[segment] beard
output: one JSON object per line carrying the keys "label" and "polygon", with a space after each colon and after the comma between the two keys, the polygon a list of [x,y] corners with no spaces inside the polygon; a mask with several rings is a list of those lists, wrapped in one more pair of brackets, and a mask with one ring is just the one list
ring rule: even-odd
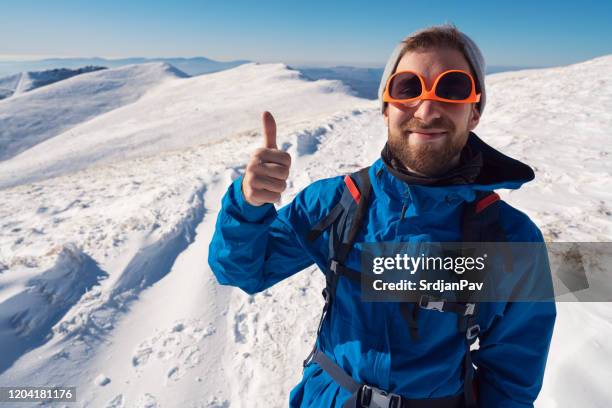
{"label": "beard", "polygon": [[[393,157],[399,161],[407,170],[427,176],[438,176],[449,170],[456,164],[461,152],[467,141],[469,133],[468,131],[457,131],[456,126],[448,119],[440,117],[427,124],[421,122],[414,117],[400,125],[398,129],[388,129],[388,148]],[[428,141],[417,141],[411,140],[410,133],[412,129],[443,129],[448,133],[438,140]]]}

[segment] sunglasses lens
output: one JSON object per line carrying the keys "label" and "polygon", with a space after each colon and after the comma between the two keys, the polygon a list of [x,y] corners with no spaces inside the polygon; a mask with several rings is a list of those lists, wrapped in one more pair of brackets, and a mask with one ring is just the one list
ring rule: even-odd
{"label": "sunglasses lens", "polygon": [[389,85],[389,93],[392,98],[397,99],[410,99],[415,98],[421,95],[422,89],[421,82],[417,75],[407,72],[395,75]]}
{"label": "sunglasses lens", "polygon": [[472,83],[470,77],[464,73],[458,72],[451,72],[444,75],[439,81],[436,88],[436,96],[446,99],[453,100],[465,100],[471,95]]}

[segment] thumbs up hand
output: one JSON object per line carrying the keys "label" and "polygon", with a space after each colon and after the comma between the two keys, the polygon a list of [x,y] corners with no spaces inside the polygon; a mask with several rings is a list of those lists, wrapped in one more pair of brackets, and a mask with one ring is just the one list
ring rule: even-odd
{"label": "thumbs up hand", "polygon": [[262,117],[264,132],[264,146],[255,150],[246,168],[245,174],[242,184],[242,190],[245,198],[248,203],[255,206],[259,206],[265,203],[273,203],[279,201],[281,194],[286,188],[286,179],[288,178],[291,161],[291,156],[287,153],[277,148],[276,141],[276,123],[271,113],[267,112],[262,113]]}

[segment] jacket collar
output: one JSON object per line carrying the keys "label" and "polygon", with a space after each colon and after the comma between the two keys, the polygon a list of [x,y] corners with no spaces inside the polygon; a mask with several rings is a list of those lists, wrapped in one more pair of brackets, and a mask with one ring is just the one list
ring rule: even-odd
{"label": "jacket collar", "polygon": [[482,165],[479,172],[472,182],[455,184],[435,183],[428,185],[399,176],[397,171],[389,166],[381,156],[373,165],[371,174],[378,180],[372,184],[376,193],[382,193],[394,201],[398,200],[404,203],[410,203],[415,214],[436,209],[441,205],[446,207],[460,204],[464,201],[472,201],[476,198],[476,190],[489,191],[502,188],[511,189],[519,189],[521,185],[534,179],[533,170],[527,165],[502,153],[485,143],[475,133],[470,132],[465,149],[471,149],[470,155],[481,157]]}
{"label": "jacket collar", "polygon": [[459,163],[456,167],[439,176],[434,177],[418,175],[405,168],[401,162],[394,157],[387,142],[381,153],[381,158],[384,163],[391,174],[397,178],[409,184],[435,186],[442,186],[473,183],[478,176],[483,165],[482,154],[480,151],[474,152],[467,143],[461,153]]}

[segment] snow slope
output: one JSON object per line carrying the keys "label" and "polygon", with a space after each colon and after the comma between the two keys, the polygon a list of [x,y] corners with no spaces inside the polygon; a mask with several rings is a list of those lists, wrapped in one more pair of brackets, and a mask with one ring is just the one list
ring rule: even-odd
{"label": "snow slope", "polygon": [[13,95],[25,92],[69,78],[84,73],[105,69],[105,67],[93,66],[87,66],[76,69],[69,69],[65,68],[40,71],[27,71],[0,78],[0,99]]}
{"label": "snow slope", "polygon": [[585,62],[563,67],[502,73],[488,77],[487,92],[491,98],[480,126],[476,130],[504,152],[523,159],[535,168],[536,182],[509,195],[507,199],[530,214],[536,214],[540,226],[550,241],[610,241],[612,236],[609,222],[612,209],[612,189],[608,188],[612,172],[612,78],[610,74],[612,66],[612,56],[604,56]]}
{"label": "snow slope", "polygon": [[26,89],[28,84],[21,84],[25,78],[21,77],[16,89],[18,93],[9,99],[0,100],[0,163],[76,125],[107,112],[135,101],[147,91],[169,79],[187,76],[164,62],[142,65],[133,65],[110,70],[104,70],[76,76],[26,93],[19,93],[20,88]]}
{"label": "snow slope", "polygon": [[[0,353],[0,385],[77,385],[78,406],[286,407],[289,391],[301,378],[301,363],[312,345],[322,302],[320,290],[325,282],[320,271],[310,268],[253,297],[233,288],[218,285],[205,261],[221,197],[229,184],[242,171],[251,151],[261,145],[259,115],[264,108],[273,112],[278,122],[279,146],[291,153],[294,161],[283,205],[308,184],[323,177],[350,172],[374,161],[387,138],[377,103],[353,97],[338,82],[305,80],[282,64],[248,65],[196,78],[172,78],[144,92],[135,102],[100,115],[0,163],[0,269],[0,341],[11,346],[10,353]],[[504,199],[528,213],[552,241],[610,241],[612,221],[609,186],[612,176],[609,129],[612,122],[612,85],[609,78],[612,55],[565,67],[488,75],[488,105],[477,133],[491,145],[536,167],[536,180],[517,192],[501,192]],[[561,303],[544,386],[537,407],[606,406],[612,401],[610,362],[612,358],[612,308],[609,304]],[[550,95],[551,82],[559,93]]]}
{"label": "snow slope", "polygon": [[0,78],[0,100],[8,97],[14,94],[15,90],[18,88],[23,75],[23,73],[19,73],[11,75]]}

